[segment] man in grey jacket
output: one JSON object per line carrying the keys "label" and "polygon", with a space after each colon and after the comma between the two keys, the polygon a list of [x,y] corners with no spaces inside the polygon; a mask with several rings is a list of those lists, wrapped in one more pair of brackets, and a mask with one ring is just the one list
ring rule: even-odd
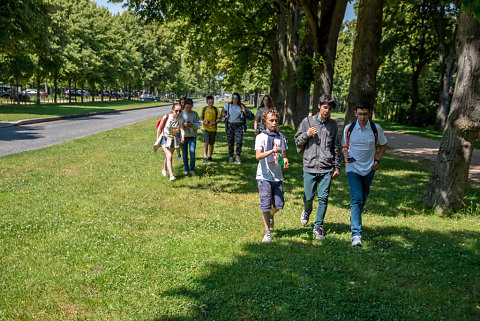
{"label": "man in grey jacket", "polygon": [[336,106],[335,98],[331,95],[322,95],[319,100],[319,111],[316,115],[306,117],[300,124],[297,132],[295,136],[295,140],[297,151],[303,152],[304,197],[304,208],[301,217],[301,223],[305,226],[308,222],[313,206],[313,201],[318,186],[318,205],[316,217],[313,230],[316,239],[321,240],[325,239],[325,234],[323,228],[323,224],[328,202],[331,180],[337,178],[340,172],[340,168],[338,128],[336,121],[330,118],[331,112]]}

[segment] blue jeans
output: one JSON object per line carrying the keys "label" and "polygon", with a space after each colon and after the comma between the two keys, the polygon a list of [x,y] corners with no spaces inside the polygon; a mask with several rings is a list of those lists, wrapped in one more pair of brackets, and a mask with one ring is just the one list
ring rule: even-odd
{"label": "blue jeans", "polygon": [[328,203],[328,199],[331,183],[332,172],[326,173],[310,173],[304,172],[304,210],[307,212],[311,212],[313,207],[313,200],[315,196],[315,192],[318,185],[318,205],[317,209],[316,220],[313,226],[323,226],[323,223]]}
{"label": "blue jeans", "polygon": [[372,183],[375,173],[375,171],[372,171],[364,177],[356,173],[352,172],[347,172],[347,177],[349,185],[350,190],[351,210],[351,230],[352,236],[361,236],[362,234],[361,227],[362,229],[362,220],[361,216],[369,193],[371,183]]}
{"label": "blue jeans", "polygon": [[[181,144],[182,155],[183,159],[184,171],[187,172],[194,171],[195,169],[195,157],[196,141],[196,137],[185,137],[184,141],[185,142]],[[189,165],[188,159],[190,155],[190,167]]]}

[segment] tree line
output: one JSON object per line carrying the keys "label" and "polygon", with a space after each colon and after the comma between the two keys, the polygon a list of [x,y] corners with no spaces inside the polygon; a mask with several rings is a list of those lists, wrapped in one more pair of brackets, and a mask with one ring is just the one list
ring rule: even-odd
{"label": "tree line", "polygon": [[92,92],[110,90],[129,92],[136,90],[156,94],[162,93],[185,94],[205,94],[220,92],[219,83],[216,77],[205,75],[200,64],[191,65],[182,58],[182,47],[172,42],[171,27],[157,24],[148,24],[130,11],[126,11],[121,14],[113,15],[105,8],[99,7],[91,0],[4,0],[0,5],[2,32],[0,36],[0,81],[17,86],[30,84],[39,89],[46,80],[53,88],[56,100],[59,86],[82,89],[87,88]]}
{"label": "tree line", "polygon": [[362,100],[376,107],[376,113],[387,113],[388,102],[399,102],[408,105],[406,109],[396,109],[394,113],[404,112],[406,123],[420,125],[433,123],[444,132],[436,166],[423,201],[424,205],[443,211],[456,210],[461,206],[468,180],[468,171],[475,139],[480,129],[480,51],[480,0],[449,1],[431,0],[356,0],[357,21],[349,24],[342,24],[348,0],[193,0],[189,1],[159,0],[144,1],[126,0],[127,6],[148,21],[155,21],[161,24],[176,22],[175,36],[186,44],[185,54],[193,61],[202,61],[212,73],[225,75],[225,85],[250,91],[256,83],[264,86],[268,74],[268,91],[281,115],[281,123],[296,126],[307,114],[317,112],[316,102],[323,93],[343,92],[347,95],[346,124],[354,119],[353,106]]}

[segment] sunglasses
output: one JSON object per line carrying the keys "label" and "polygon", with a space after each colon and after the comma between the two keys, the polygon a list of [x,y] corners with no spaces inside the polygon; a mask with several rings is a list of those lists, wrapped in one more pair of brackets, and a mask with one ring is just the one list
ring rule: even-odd
{"label": "sunglasses", "polygon": [[240,98],[236,97],[232,97],[233,100],[238,100]]}

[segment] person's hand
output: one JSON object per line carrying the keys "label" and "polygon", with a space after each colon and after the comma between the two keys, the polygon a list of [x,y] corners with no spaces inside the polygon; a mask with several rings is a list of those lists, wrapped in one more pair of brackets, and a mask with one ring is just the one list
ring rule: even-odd
{"label": "person's hand", "polygon": [[259,129],[255,129],[254,134],[257,135],[260,133]]}
{"label": "person's hand", "polygon": [[335,179],[339,177],[340,173],[338,170],[334,170],[334,172],[332,174],[332,179]]}
{"label": "person's hand", "polygon": [[181,138],[181,142],[183,145],[184,141],[184,138]]}
{"label": "person's hand", "polygon": [[378,161],[374,161],[374,162],[371,168],[372,171],[376,171],[377,167],[379,163]]}
{"label": "person's hand", "polygon": [[229,119],[230,115],[229,117],[229,114],[225,114],[224,118],[227,119]]}
{"label": "person's hand", "polygon": [[312,126],[314,127],[310,127],[307,131],[307,136],[311,137],[319,132],[317,131],[316,127]]}
{"label": "person's hand", "polygon": [[240,107],[242,112],[245,113],[246,113],[246,109],[244,105],[242,104]]}
{"label": "person's hand", "polygon": [[272,151],[273,149],[273,152],[281,152],[281,148],[278,146],[274,146],[276,147],[273,147]]}
{"label": "person's hand", "polygon": [[284,167],[285,169],[289,168],[289,162],[287,158],[284,158]]}

